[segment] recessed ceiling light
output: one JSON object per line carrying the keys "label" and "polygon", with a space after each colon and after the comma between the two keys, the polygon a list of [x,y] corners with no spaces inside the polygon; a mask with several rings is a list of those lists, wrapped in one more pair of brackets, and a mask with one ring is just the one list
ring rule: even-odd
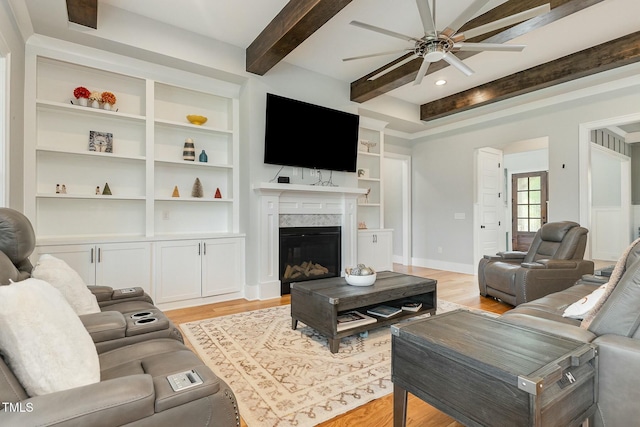
{"label": "recessed ceiling light", "polygon": [[435,82],[436,85],[441,86],[446,84],[447,82],[446,80],[440,79]]}

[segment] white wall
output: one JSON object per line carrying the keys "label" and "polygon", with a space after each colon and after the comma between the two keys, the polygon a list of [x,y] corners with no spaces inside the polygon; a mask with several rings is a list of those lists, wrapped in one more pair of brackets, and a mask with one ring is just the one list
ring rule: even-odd
{"label": "white wall", "polygon": [[5,105],[9,107],[5,115],[4,126],[7,128],[0,130],[5,136],[8,147],[4,147],[5,164],[0,164],[1,171],[9,181],[8,190],[6,186],[4,198],[8,200],[7,206],[17,209],[22,210],[24,198],[23,193],[23,162],[24,158],[23,147],[24,133],[23,129],[24,91],[24,56],[25,51],[24,44],[8,1],[2,0],[0,4],[0,56],[5,57],[6,69],[9,79],[9,85],[5,87],[4,80],[0,84],[1,90],[5,91],[5,98],[9,98]]}
{"label": "white wall", "polygon": [[[503,148],[513,141],[545,137],[549,137],[549,179],[550,221],[567,220],[580,221],[580,189],[587,182],[580,182],[579,135],[579,124],[604,118],[625,115],[638,110],[637,100],[640,93],[640,79],[633,78],[630,83],[626,75],[624,89],[609,80],[610,92],[598,86],[598,95],[595,89],[574,93],[570,101],[553,103],[556,98],[533,102],[532,109],[513,107],[514,115],[505,115],[511,103],[504,101],[505,109],[502,114],[492,114],[465,122],[462,117],[457,124],[444,126],[440,133],[437,129],[414,141],[413,154],[413,235],[421,237],[413,239],[413,258],[424,264],[437,264],[443,261],[459,266],[460,271],[473,273],[476,267],[473,262],[473,188],[474,176],[473,153],[476,148],[488,146]],[[466,221],[454,220],[454,212],[466,212]],[[437,247],[443,247],[442,253],[437,252]],[[597,79],[606,78],[603,72]]]}

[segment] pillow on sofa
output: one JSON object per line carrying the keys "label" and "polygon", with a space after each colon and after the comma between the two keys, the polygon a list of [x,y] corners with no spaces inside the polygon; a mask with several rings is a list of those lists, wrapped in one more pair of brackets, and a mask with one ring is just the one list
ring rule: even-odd
{"label": "pillow on sofa", "polygon": [[583,319],[586,314],[597,304],[604,295],[607,284],[603,284],[603,285],[599,287],[590,294],[584,297],[578,301],[572,304],[566,308],[562,316],[575,319]]}
{"label": "pillow on sofa", "polygon": [[78,315],[97,313],[101,311],[95,296],[90,291],[78,273],[74,270],[64,261],[48,254],[41,255],[32,273],[33,278],[39,279],[47,282],[60,291]]}
{"label": "pillow on sofa", "polygon": [[31,278],[23,281],[0,287],[0,348],[5,356],[7,362],[29,396],[42,395],[99,382],[100,378],[100,369],[97,351],[92,339],[79,318],[59,291],[46,282]]}

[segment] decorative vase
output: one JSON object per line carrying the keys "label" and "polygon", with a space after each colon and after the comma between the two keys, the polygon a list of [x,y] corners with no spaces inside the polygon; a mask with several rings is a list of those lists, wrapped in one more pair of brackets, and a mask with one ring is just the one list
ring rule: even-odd
{"label": "decorative vase", "polygon": [[107,103],[104,103],[103,105],[103,109],[109,111],[111,110],[111,104]]}
{"label": "decorative vase", "polygon": [[88,98],[78,98],[78,103],[80,106],[87,107],[88,103]]}
{"label": "decorative vase", "polygon": [[183,152],[183,159],[187,161],[195,161],[195,150],[193,141],[190,137],[185,140]]}
{"label": "decorative vase", "polygon": [[219,188],[217,188],[215,193],[214,198],[219,199],[223,198],[222,197],[221,192]]}
{"label": "decorative vase", "polygon": [[202,162],[208,162],[208,157],[205,151],[206,150],[202,150],[201,154],[199,156],[199,161]]}
{"label": "decorative vase", "polygon": [[91,104],[92,109],[93,108],[98,108],[99,110],[100,106],[99,101],[97,100],[93,100]]}

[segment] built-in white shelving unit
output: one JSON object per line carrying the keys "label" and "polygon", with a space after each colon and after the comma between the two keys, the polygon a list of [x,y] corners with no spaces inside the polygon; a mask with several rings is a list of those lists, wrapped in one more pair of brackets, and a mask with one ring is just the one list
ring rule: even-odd
{"label": "built-in white shelving unit", "polygon": [[[98,50],[94,61],[84,53],[27,46],[26,62],[25,117],[32,119],[25,124],[24,178],[25,182],[25,213],[33,222],[38,242],[38,252],[54,252],[88,273],[84,279],[96,278],[96,273],[79,263],[86,248],[94,263],[94,254],[103,253],[101,243],[122,244],[144,242],[153,246],[142,258],[143,269],[151,271],[154,245],[164,241],[207,239],[210,248],[216,247],[216,238],[231,248],[239,274],[227,287],[211,286],[203,281],[201,296],[212,296],[218,288],[222,293],[241,292],[244,281],[244,236],[239,234],[239,175],[238,170],[239,92],[229,88],[231,84],[169,69],[158,72],[159,66],[149,64],[148,68],[101,59]],[[117,98],[114,108],[110,110],[80,106],[72,93],[80,85],[92,91],[111,91]],[[113,134],[113,153],[89,151],[89,131]],[[161,302],[174,302],[170,295],[196,295],[197,284],[190,283],[191,291],[186,293],[173,289],[157,296]],[[183,148],[186,137],[194,140],[196,161],[183,161]],[[202,125],[191,124],[186,117],[189,113],[205,116],[209,119]],[[201,198],[190,196],[196,179],[200,180],[205,195]],[[113,195],[101,194],[107,182]],[[208,157],[208,162],[199,162],[203,149]],[[66,187],[66,194],[56,192],[57,185]],[[146,290],[154,294],[152,284],[143,284]],[[176,185],[180,197],[172,197]],[[196,259],[204,257],[201,247]],[[122,62],[136,61],[126,57]]]}
{"label": "built-in white shelving unit", "polygon": [[[390,270],[392,266],[392,230],[384,229],[384,190],[382,157],[384,152],[384,135],[383,130],[387,123],[369,119],[361,118],[359,133],[358,158],[357,165],[358,187],[367,190],[368,195],[359,197],[358,202],[358,222],[359,226],[358,243],[358,262],[372,267],[377,270]],[[367,229],[361,229],[364,225]]]}

